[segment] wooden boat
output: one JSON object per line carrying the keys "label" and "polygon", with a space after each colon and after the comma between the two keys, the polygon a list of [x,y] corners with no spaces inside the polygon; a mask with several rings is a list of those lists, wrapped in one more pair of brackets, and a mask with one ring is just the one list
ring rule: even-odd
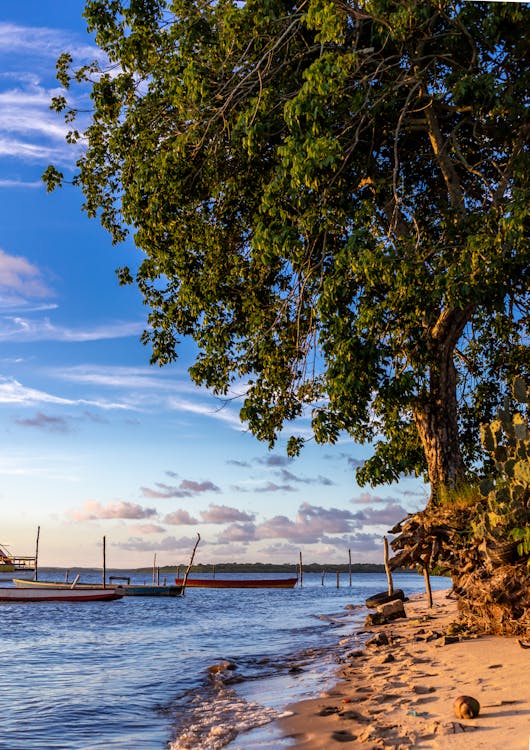
{"label": "wooden boat", "polygon": [[97,601],[106,601],[120,599],[123,595],[117,587],[102,589],[104,588],[87,588],[55,587],[52,586],[43,588],[34,588],[0,587],[0,602],[33,602],[56,601],[76,602]]}
{"label": "wooden boat", "polygon": [[[231,588],[256,589],[268,588],[279,589],[293,589],[298,581],[298,577],[268,579],[264,578],[256,579],[230,579],[208,578],[196,578],[188,577],[186,581],[186,587],[196,587],[213,589],[218,588],[226,589]],[[177,586],[183,586],[185,580],[181,578],[176,578],[175,582]]]}
{"label": "wooden boat", "polygon": [[179,596],[182,592],[182,587],[175,585],[124,584],[108,587],[104,589],[102,584],[98,584],[78,582],[78,578],[71,582],[39,581],[35,581],[19,579],[13,579],[13,582],[17,588],[32,589],[46,589],[48,588],[78,590],[95,589],[102,591],[114,588],[120,592],[120,596]]}
{"label": "wooden boat", "polygon": [[124,596],[162,596],[173,597],[180,596],[182,592],[182,587],[175,585],[155,585],[145,584],[141,585],[131,584],[125,584],[118,587],[123,592]]}
{"label": "wooden boat", "polygon": [[27,572],[34,571],[36,558],[32,556],[19,556],[9,553],[4,546],[0,546],[0,573]]}

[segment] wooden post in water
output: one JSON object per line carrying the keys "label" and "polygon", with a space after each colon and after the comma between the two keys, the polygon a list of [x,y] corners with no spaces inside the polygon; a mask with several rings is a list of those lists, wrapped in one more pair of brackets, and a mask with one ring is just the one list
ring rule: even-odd
{"label": "wooden post in water", "polygon": [[322,570],[322,574],[321,585],[324,586],[325,572],[325,570]]}
{"label": "wooden post in water", "polygon": [[201,538],[199,533],[197,533],[197,540],[193,549],[191,556],[190,561],[186,570],[184,576],[182,584],[182,590],[181,595],[184,595],[188,576],[192,566],[196,550]]}
{"label": "wooden post in water", "polygon": [[299,584],[301,588],[303,584],[303,568],[302,557],[302,553],[300,550],[299,557]]}
{"label": "wooden post in water", "polygon": [[429,571],[426,566],[423,570],[424,577],[429,608],[433,608],[433,600],[431,587],[430,580]]}
{"label": "wooden post in water", "polygon": [[339,582],[340,574],[338,570],[336,572],[336,586],[338,589],[340,584]]}
{"label": "wooden post in water", "polygon": [[389,563],[389,550],[387,537],[386,536],[383,538],[384,546],[384,564],[387,577],[388,585],[388,595],[391,596],[394,590],[393,587],[393,582],[390,568]]}
{"label": "wooden post in water", "polygon": [[102,553],[103,558],[102,581],[103,587],[105,590],[106,586],[106,538],[107,537],[103,536]]}
{"label": "wooden post in water", "polygon": [[350,589],[352,586],[352,570],[351,553],[351,549],[348,550],[349,556],[349,583]]}
{"label": "wooden post in water", "polygon": [[38,555],[39,541],[40,531],[40,527],[39,525],[37,530],[36,545],[35,555],[34,572],[34,580],[37,581],[38,579]]}

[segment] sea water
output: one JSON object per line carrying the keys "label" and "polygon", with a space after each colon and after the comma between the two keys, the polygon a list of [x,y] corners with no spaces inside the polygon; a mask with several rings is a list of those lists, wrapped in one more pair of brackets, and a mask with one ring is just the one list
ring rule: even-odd
{"label": "sea water", "polygon": [[[341,574],[338,588],[334,574],[323,582],[320,575],[304,574],[303,586],[292,589],[188,589],[183,597],[126,597],[112,602],[80,602],[0,603],[0,750],[188,750],[221,750],[262,750],[287,746],[270,722],[282,712],[287,704],[318,692],[333,682],[340,648],[346,637],[350,649],[366,613],[361,606],[369,595],[386,590],[386,576],[378,574],[353,575]],[[409,595],[424,590],[423,578],[413,573],[394,575],[394,585]],[[450,587],[449,578],[432,578],[433,589]],[[131,573],[131,583],[150,583],[150,577]],[[83,580],[99,581],[100,573],[83,574]],[[39,579],[51,579],[51,574],[40,570]]]}

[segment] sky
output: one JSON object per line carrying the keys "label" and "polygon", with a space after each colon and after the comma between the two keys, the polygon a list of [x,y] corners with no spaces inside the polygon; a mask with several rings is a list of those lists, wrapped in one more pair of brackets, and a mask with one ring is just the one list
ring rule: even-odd
{"label": "sky", "polygon": [[[370,454],[369,446],[357,446],[347,438],[332,446],[307,445],[298,459],[287,459],[282,436],[273,451],[255,439],[238,419],[238,399],[224,403],[191,383],[187,371],[193,352],[192,342],[183,342],[177,363],[166,368],[149,365],[150,351],[140,341],[148,312],[136,287],[119,287],[114,269],[139,262],[132,239],[116,247],[98,223],[82,213],[82,192],[69,184],[49,195],[39,178],[50,162],[71,177],[77,152],[64,141],[68,126],[49,107],[51,98],[62,92],[55,76],[55,63],[61,52],[72,51],[76,62],[87,62],[99,55],[82,19],[82,0],[2,0],[0,4],[0,501],[0,543],[18,555],[33,554],[39,526],[39,566],[100,566],[102,538],[106,537],[107,567],[134,568],[156,563],[161,566],[187,563],[198,533],[202,536],[195,560],[200,563],[251,562],[297,563],[301,551],[305,563],[347,563],[350,549],[353,562],[383,562],[383,536],[399,519],[425,505],[428,490],[417,480],[405,478],[397,484],[374,489],[357,486],[354,471]],[[307,433],[310,423],[302,421],[299,428]]]}

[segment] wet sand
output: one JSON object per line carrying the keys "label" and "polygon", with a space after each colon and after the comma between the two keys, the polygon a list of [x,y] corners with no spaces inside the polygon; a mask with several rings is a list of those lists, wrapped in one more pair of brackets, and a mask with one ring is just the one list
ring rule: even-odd
{"label": "wet sand", "polygon": [[[528,750],[530,734],[530,649],[524,649],[517,638],[485,636],[473,638],[461,637],[455,643],[445,636],[446,627],[457,618],[456,602],[447,597],[448,591],[433,592],[434,607],[428,608],[425,596],[415,596],[405,603],[406,616],[382,626],[370,627],[369,638],[376,636],[386,643],[358,648],[358,641],[352,637],[352,652],[347,651],[334,687],[314,698],[287,706],[289,715],[275,722],[294,750],[330,750],[341,747],[357,750],[402,750],[406,748],[462,750]],[[475,697],[481,705],[479,716],[472,719],[456,718],[453,701],[460,695]]]}

